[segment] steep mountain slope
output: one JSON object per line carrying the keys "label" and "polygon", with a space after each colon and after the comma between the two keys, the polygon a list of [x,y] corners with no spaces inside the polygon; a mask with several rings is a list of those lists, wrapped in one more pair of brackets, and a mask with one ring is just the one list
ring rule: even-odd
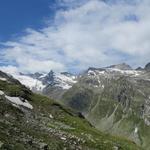
{"label": "steep mountain slope", "polygon": [[143,146],[145,150],[150,150],[150,89],[150,73],[148,69],[134,70],[129,66],[125,64],[119,64],[121,65],[116,65],[104,68],[90,68],[80,77],[78,82],[70,89],[63,95],[63,100],[65,105],[69,106],[74,109],[80,111],[91,123],[93,125],[100,130],[116,135],[124,136],[134,141],[138,144]]}
{"label": "steep mountain slope", "polygon": [[28,89],[19,82],[6,74],[0,71],[0,149],[3,150],[51,150],[140,150],[141,148],[137,147],[134,143],[129,141],[125,139],[112,136],[100,132],[95,129],[85,120],[83,116],[79,113],[74,112],[57,103],[52,100],[37,94],[34,94]]}

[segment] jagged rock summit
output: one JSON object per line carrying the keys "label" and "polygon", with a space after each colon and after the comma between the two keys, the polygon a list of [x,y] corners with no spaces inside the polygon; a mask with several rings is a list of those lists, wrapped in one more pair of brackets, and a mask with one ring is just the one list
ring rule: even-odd
{"label": "jagged rock summit", "polygon": [[132,67],[129,65],[125,63],[120,63],[122,64],[112,65],[108,67],[105,68],[111,68],[123,70],[132,70]]}

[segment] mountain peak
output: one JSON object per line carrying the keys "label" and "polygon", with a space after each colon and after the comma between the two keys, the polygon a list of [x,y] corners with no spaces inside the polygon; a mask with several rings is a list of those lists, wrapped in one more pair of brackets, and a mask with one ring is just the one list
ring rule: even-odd
{"label": "mountain peak", "polygon": [[138,71],[142,71],[145,70],[141,67],[139,67],[134,70]]}
{"label": "mountain peak", "polygon": [[87,71],[93,71],[97,70],[100,71],[104,71],[106,69],[102,68],[99,68],[89,67]]}
{"label": "mountain peak", "polygon": [[112,65],[106,68],[113,68],[123,70],[132,70],[132,67],[129,65],[125,63],[120,63],[122,64]]}
{"label": "mountain peak", "polygon": [[150,62],[147,64],[146,65],[144,69],[147,71],[150,71]]}

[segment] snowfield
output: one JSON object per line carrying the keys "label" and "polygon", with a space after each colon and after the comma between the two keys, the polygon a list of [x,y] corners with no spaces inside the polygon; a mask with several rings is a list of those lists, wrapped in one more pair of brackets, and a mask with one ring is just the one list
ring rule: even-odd
{"label": "snowfield", "polygon": [[0,90],[0,95],[4,95],[4,92]]}
{"label": "snowfield", "polygon": [[[52,81],[47,81],[47,84],[43,84],[42,82],[42,78],[43,80],[46,76],[46,74],[43,74],[43,75],[38,78],[40,79],[36,79],[26,75],[14,74],[13,77],[18,80],[24,85],[32,90],[39,91],[43,91],[43,89],[47,86],[49,82],[50,82]],[[61,74],[56,74],[54,78],[54,79],[57,84],[56,84],[53,86],[59,87],[63,89],[67,89],[71,88],[73,84],[77,82],[76,79],[76,77],[74,76],[68,76]]]}
{"label": "snowfield", "polygon": [[5,98],[7,99],[14,104],[18,106],[23,106],[30,109],[33,109],[33,106],[26,100],[21,100],[21,98],[17,97],[11,97],[6,95]]}
{"label": "snowfield", "polygon": [[70,89],[74,83],[75,85],[76,81],[77,83],[76,78],[75,76],[66,76],[62,74],[59,74],[56,76],[56,80],[58,84],[55,86],[61,87],[63,89]]}
{"label": "snowfield", "polygon": [[108,68],[107,70],[111,72],[118,72],[122,74],[131,75],[139,76],[141,73],[141,71],[131,70],[123,70],[115,68]]}
{"label": "snowfield", "polygon": [[7,81],[7,79],[5,78],[0,77],[0,80],[3,81]]}
{"label": "snowfield", "polygon": [[19,108],[19,106],[21,106],[31,109],[33,109],[33,106],[26,100],[22,98],[18,97],[11,97],[6,95],[5,94],[4,92],[0,90],[0,95],[3,96],[4,94],[6,99],[12,103],[12,105]]}
{"label": "snowfield", "polygon": [[21,83],[32,90],[34,89],[38,91],[42,91],[45,87],[46,86],[42,84],[42,82],[36,79],[34,79],[28,76],[22,75],[14,75],[12,76],[21,82]]}

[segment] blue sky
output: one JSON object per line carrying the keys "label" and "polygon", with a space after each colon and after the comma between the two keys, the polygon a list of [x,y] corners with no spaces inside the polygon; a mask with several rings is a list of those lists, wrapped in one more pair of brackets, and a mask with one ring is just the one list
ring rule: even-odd
{"label": "blue sky", "polygon": [[125,0],[12,0],[1,0],[0,3],[0,61],[0,69],[4,70],[8,70],[16,72],[47,72],[52,69],[58,72],[63,71],[79,72],[88,68],[89,67],[100,67],[125,62],[135,67],[142,66],[149,62],[150,54],[150,0],[131,0],[133,1]]}
{"label": "blue sky", "polygon": [[54,9],[55,0],[1,0],[0,3],[0,39],[1,41],[5,41],[10,39],[19,34],[19,35],[23,32],[25,28],[32,28],[37,29],[41,28],[45,25],[44,23],[44,19],[45,21],[47,17],[51,18],[52,17],[53,18],[55,12]]}

